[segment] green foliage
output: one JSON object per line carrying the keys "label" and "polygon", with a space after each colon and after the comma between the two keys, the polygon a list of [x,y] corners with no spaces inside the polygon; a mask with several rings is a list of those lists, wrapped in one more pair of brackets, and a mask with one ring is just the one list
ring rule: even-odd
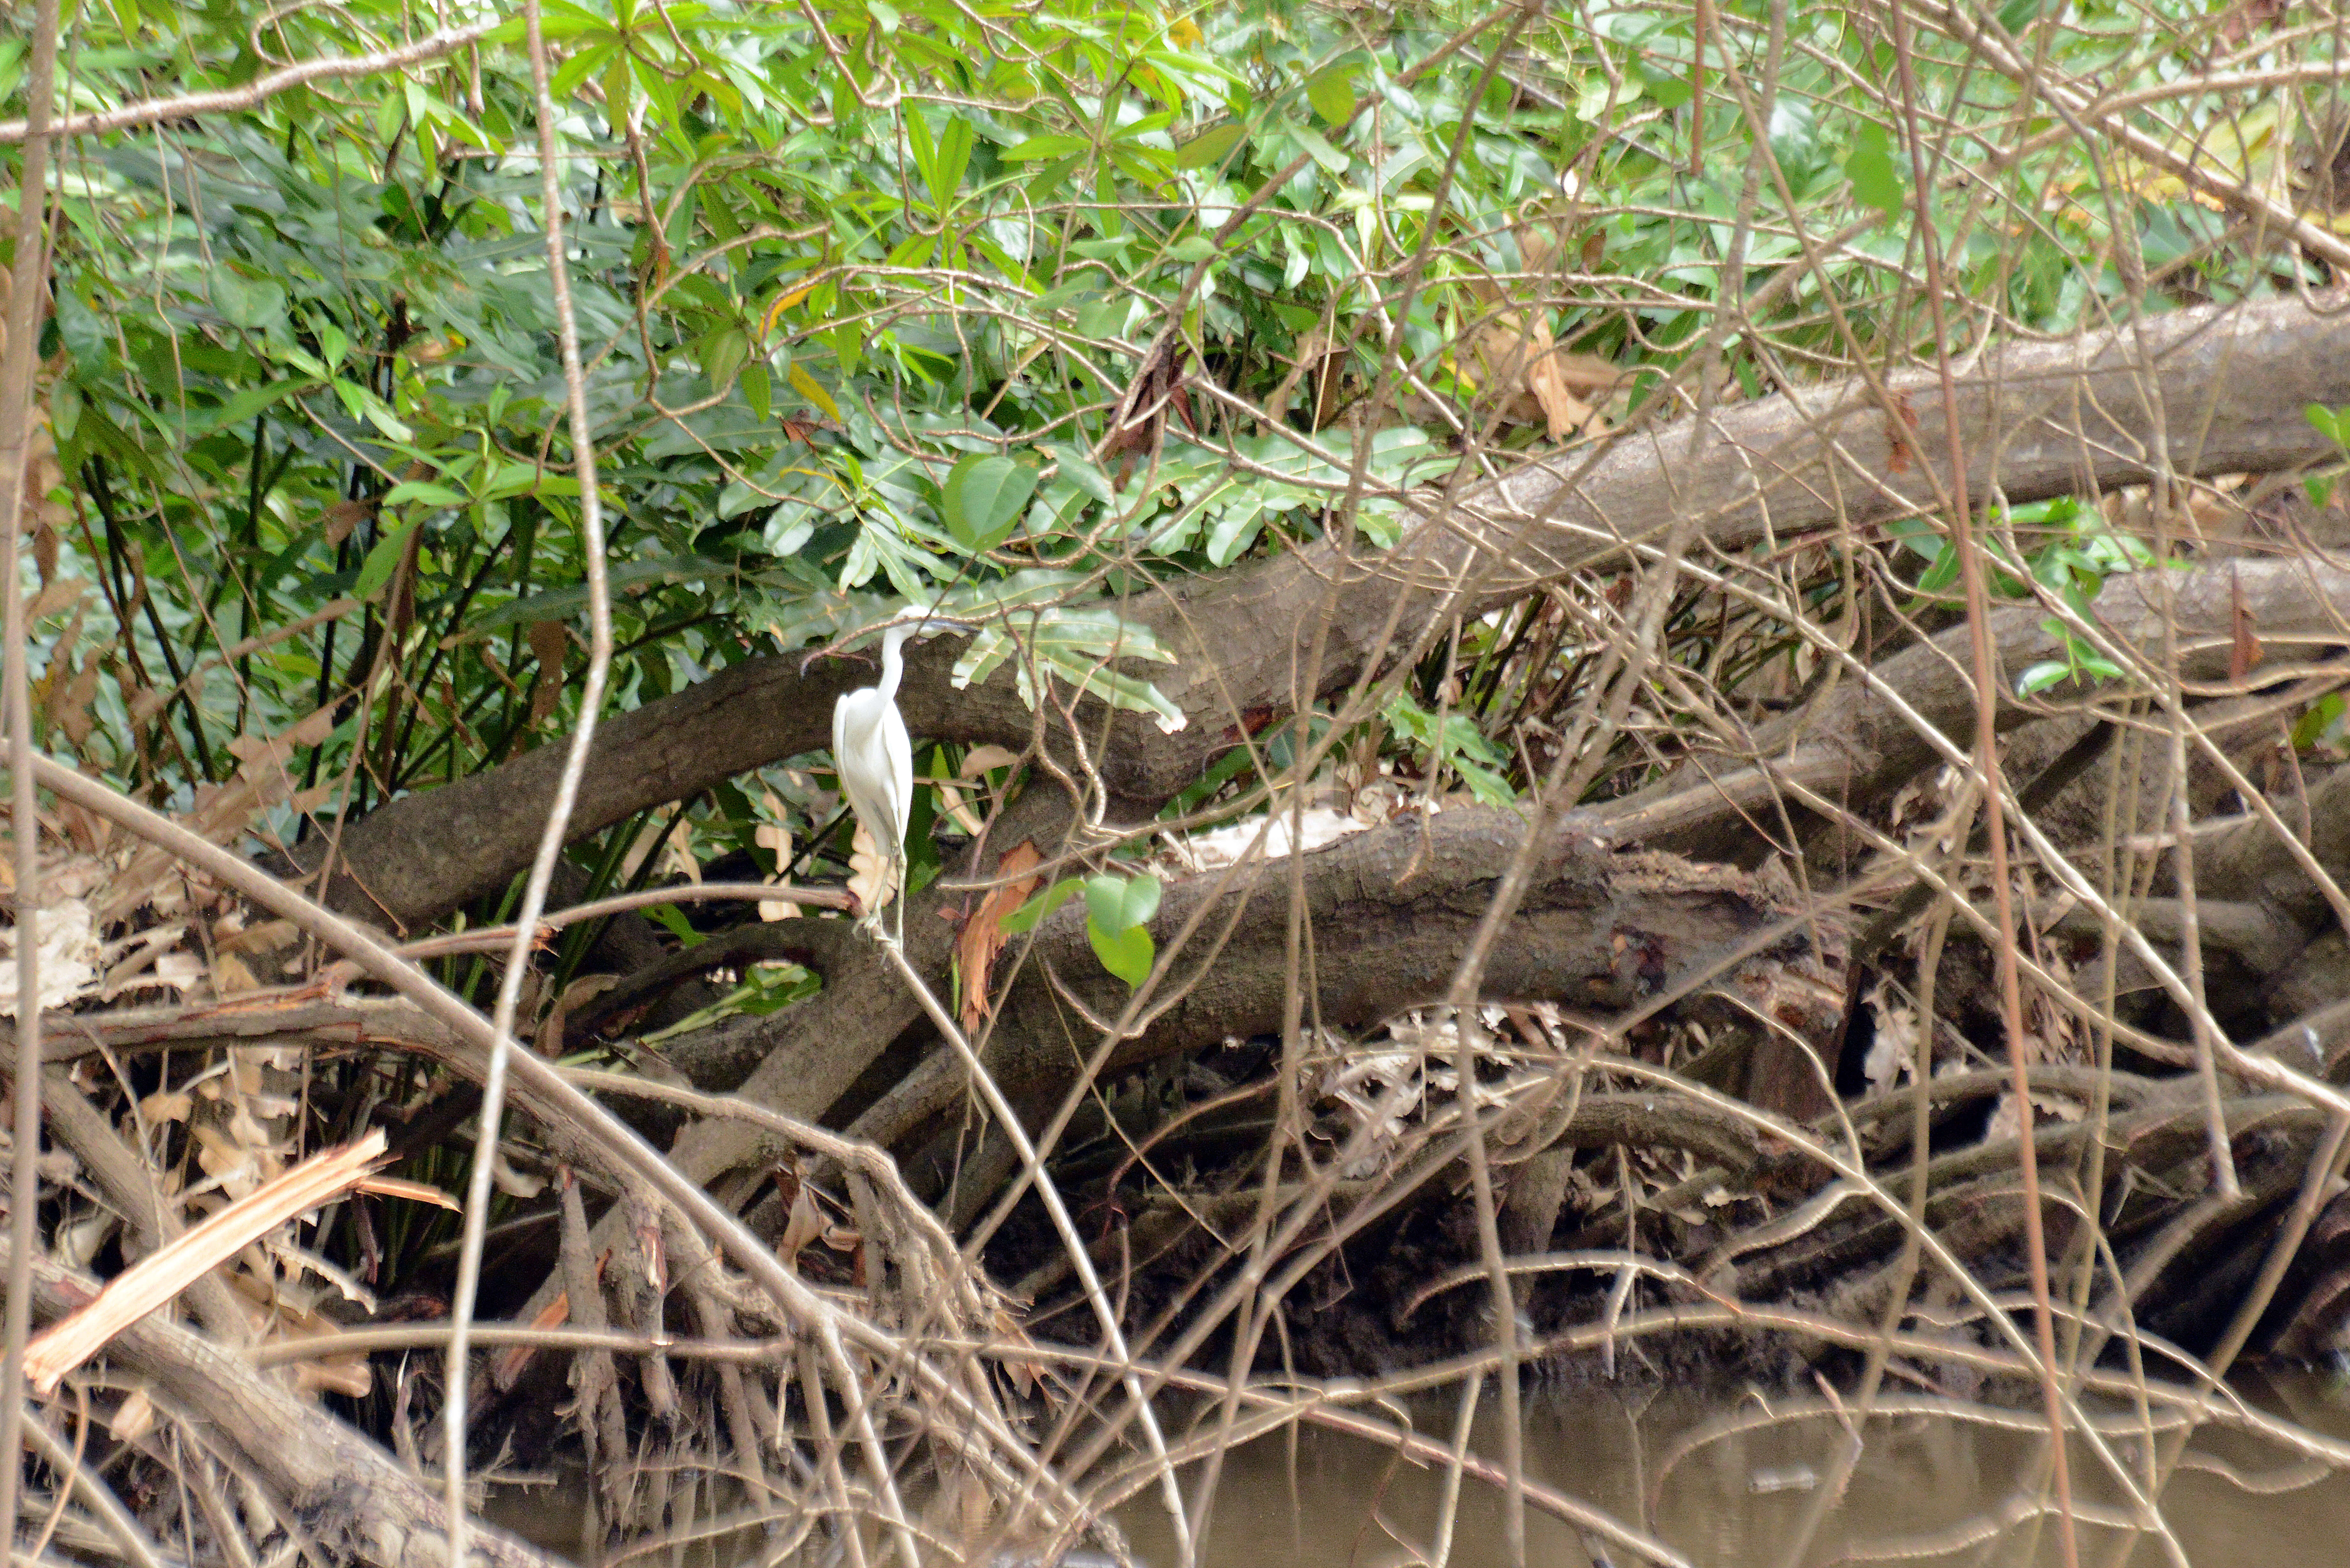
{"label": "green foliage", "polygon": [[1162,889],[1157,877],[1145,873],[1128,878],[1104,875],[1087,878],[1084,888],[1087,909],[1087,934],[1095,953],[1107,971],[1134,989],[1149,976],[1156,949],[1146,924],[1157,912]]}
{"label": "green foliage", "polygon": [[[1727,341],[1724,385],[1748,393],[1841,360],[1909,357],[1931,327],[1914,297],[1913,156],[1882,34],[1856,13],[1800,18],[1753,112],[1715,78],[1700,99],[1690,16],[1632,5],[1558,11],[1440,53],[1471,16],[1445,5],[1349,13],[1254,1],[1201,9],[819,0],[800,8],[560,0],[547,5],[571,291],[584,344],[619,645],[610,702],[653,701],[747,658],[830,639],[910,600],[983,622],[955,676],[980,681],[1009,661],[1029,701],[1042,681],[1182,723],[1151,677],[1171,656],[1119,611],[1132,591],[1338,535],[1378,547],[1399,536],[1410,488],[1546,440],[1479,356],[1496,323],[1632,373],[1607,417],[1633,418],[1713,335],[1715,306],[1804,271]],[[36,628],[41,658],[96,677],[52,682],[42,717],[96,771],[182,804],[240,768],[231,741],[331,717],[262,829],[286,838],[500,763],[577,722],[563,628],[585,607],[577,475],[554,345],[530,75],[511,18],[473,50],[134,132],[76,140],[64,156],[47,406],[57,458],[57,574],[93,587]],[[1919,36],[1929,206],[1959,296],[2033,332],[2069,331],[2126,298],[2122,248],[2187,299],[2293,286],[2293,263],[2228,243],[2223,216],[2176,196],[2167,173],[2039,133],[2047,111],[1950,41]],[[85,6],[66,42],[77,111],[247,82],[270,61],[339,56],[467,16],[361,0],[336,8]],[[1503,630],[1477,624],[1457,651],[1480,675],[1441,724],[1407,697],[1387,703],[1367,742],[1400,764],[1451,771],[1483,801],[1513,799],[1517,753],[1500,742]],[[2177,75],[2127,27],[2021,1],[2011,8],[2050,67],[2127,84]],[[2262,176],[2295,145],[2291,113],[2201,94],[2164,99],[2159,132]],[[813,838],[824,801],[780,771],[691,805],[679,832],[700,859],[753,851],[763,812]],[[2002,565],[2003,591],[2034,578],[2073,594],[2110,568],[2095,534]],[[1179,369],[1142,447],[1118,446],[1111,417],[1162,343]],[[1769,9],[1721,6],[1713,42],[1761,82]],[[1946,597],[1956,563],[1920,530],[1920,597]],[[635,824],[577,853],[616,877]],[[0,77],[18,69],[16,14],[0,22]],[[1234,763],[1209,791],[1251,784]],[[307,622],[344,597],[358,613]]]}
{"label": "green foliage", "polygon": [[1087,909],[1087,932],[1090,945],[1106,971],[1132,987],[1139,987],[1149,973],[1157,950],[1146,926],[1158,911],[1162,890],[1159,878],[1144,872],[1128,878],[1108,874],[1058,880],[1003,918],[1000,929],[1008,936],[1025,932],[1082,893]]}
{"label": "green foliage", "polygon": [[1388,703],[1383,715],[1395,732],[1430,756],[1438,768],[1454,773],[1480,803],[1490,805],[1509,805],[1515,797],[1503,774],[1509,763],[1492,742],[1482,733],[1471,719],[1460,713],[1446,714],[1440,721],[1400,691]]}
{"label": "green foliage", "polygon": [[1078,878],[1063,878],[1032,897],[1019,908],[1003,918],[1000,928],[1006,936],[1026,933],[1069,900],[1085,890],[1085,880]]}

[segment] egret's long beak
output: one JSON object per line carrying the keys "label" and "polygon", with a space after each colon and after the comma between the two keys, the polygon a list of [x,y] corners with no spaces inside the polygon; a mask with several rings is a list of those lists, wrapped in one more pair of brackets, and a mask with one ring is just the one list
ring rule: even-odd
{"label": "egret's long beak", "polygon": [[799,668],[800,676],[805,679],[814,663],[827,658],[850,658],[862,659],[867,656],[850,652],[835,643],[816,649],[803,659]]}

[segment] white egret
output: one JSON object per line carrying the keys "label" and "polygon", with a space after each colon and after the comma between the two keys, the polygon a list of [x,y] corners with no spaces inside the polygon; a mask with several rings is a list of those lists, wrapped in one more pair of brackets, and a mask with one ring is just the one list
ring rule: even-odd
{"label": "white egret", "polygon": [[[858,823],[862,824],[894,878],[899,899],[898,935],[902,941],[908,859],[904,844],[911,815],[913,774],[910,738],[895,700],[903,672],[902,644],[921,631],[934,629],[970,630],[966,623],[931,618],[896,620],[883,636],[880,679],[875,686],[846,692],[837,700],[832,735],[838,780]],[[864,923],[879,929],[879,898]]]}

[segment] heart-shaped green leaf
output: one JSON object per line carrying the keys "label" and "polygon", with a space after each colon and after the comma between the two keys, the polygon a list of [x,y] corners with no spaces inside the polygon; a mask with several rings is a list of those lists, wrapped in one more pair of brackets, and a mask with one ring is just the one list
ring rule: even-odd
{"label": "heart-shaped green leaf", "polygon": [[1094,919],[1088,919],[1087,928],[1089,941],[1106,971],[1133,988],[1139,987],[1149,975],[1155,958],[1155,946],[1148,929],[1139,924],[1118,932],[1107,931]]}

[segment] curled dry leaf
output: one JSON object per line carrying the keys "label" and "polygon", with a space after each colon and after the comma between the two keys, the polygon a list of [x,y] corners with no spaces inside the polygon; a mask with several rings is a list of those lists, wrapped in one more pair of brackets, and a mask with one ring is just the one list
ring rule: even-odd
{"label": "curled dry leaf", "polygon": [[[69,899],[38,910],[35,918],[39,964],[39,1006],[45,1010],[62,1006],[98,988],[100,950],[95,919],[88,905],[78,899]],[[19,934],[17,927],[0,931],[0,1016],[19,1016],[18,973],[14,959]]]}
{"label": "curled dry leaf", "polygon": [[534,725],[543,722],[554,712],[565,682],[564,663],[568,648],[568,633],[563,623],[556,621],[531,622],[525,634],[539,668],[533,690],[530,720]]}
{"label": "curled dry leaf", "polygon": [[969,800],[979,792],[970,783],[990,771],[1017,763],[1018,755],[999,745],[984,744],[971,748],[959,769],[957,781],[930,781],[938,793],[941,810],[966,834],[975,838],[983,833],[984,826]]}
{"label": "curled dry leaf", "polygon": [[127,1445],[136,1444],[152,1432],[156,1424],[156,1411],[143,1386],[132,1389],[107,1423],[118,1441]]}
{"label": "curled dry leaf", "polygon": [[[244,735],[229,742],[229,750],[241,760],[237,774],[226,784],[199,786],[193,809],[181,817],[182,825],[214,845],[230,845],[255,827],[257,818],[296,794],[296,753],[319,744],[332,732],[337,720],[333,705],[318,709],[274,736]],[[110,888],[98,915],[100,924],[110,924],[164,895],[167,886],[178,880],[175,857],[158,846],[145,846],[137,850]]]}
{"label": "curled dry leaf", "polygon": [[826,1233],[827,1223],[808,1187],[802,1182],[794,1197],[783,1236],[777,1245],[778,1254],[788,1262],[795,1263],[799,1254],[808,1245]]}
{"label": "curled dry leaf", "polygon": [[[767,815],[754,830],[754,843],[769,852],[781,873],[792,864],[794,838],[788,828],[781,825],[785,817],[785,806],[771,789],[764,795]],[[761,921],[773,921],[789,918],[797,913],[797,906],[788,901],[761,900],[756,909]],[[774,883],[779,889],[792,887],[788,875],[778,875]]]}
{"label": "curled dry leaf", "polygon": [[586,1003],[619,984],[621,977],[610,974],[579,976],[566,986],[536,1033],[532,1042],[534,1049],[549,1059],[559,1059],[565,1049],[566,1025],[569,1015]]}
{"label": "curled dry leaf", "polygon": [[[502,1392],[512,1389],[535,1354],[535,1348],[527,1345],[516,1345],[505,1348],[494,1361],[492,1375],[494,1386]],[[568,1294],[567,1291],[559,1293],[536,1314],[532,1323],[533,1329],[543,1331],[561,1327],[568,1322],[570,1314]]]}
{"label": "curled dry leaf", "polygon": [[860,821],[856,824],[849,863],[851,874],[847,885],[861,910],[869,914],[886,906],[897,895],[895,864],[880,856],[865,825]]}
{"label": "curled dry leaf", "polygon": [[506,1196],[527,1200],[538,1197],[546,1189],[548,1183],[545,1178],[516,1170],[506,1160],[504,1148],[500,1147],[494,1156],[492,1170],[493,1181],[498,1191]]}
{"label": "curled dry leaf", "polygon": [[359,1182],[353,1190],[375,1196],[394,1197],[429,1204],[455,1212],[463,1212],[462,1204],[451,1195],[427,1183],[380,1176],[370,1176]]}

